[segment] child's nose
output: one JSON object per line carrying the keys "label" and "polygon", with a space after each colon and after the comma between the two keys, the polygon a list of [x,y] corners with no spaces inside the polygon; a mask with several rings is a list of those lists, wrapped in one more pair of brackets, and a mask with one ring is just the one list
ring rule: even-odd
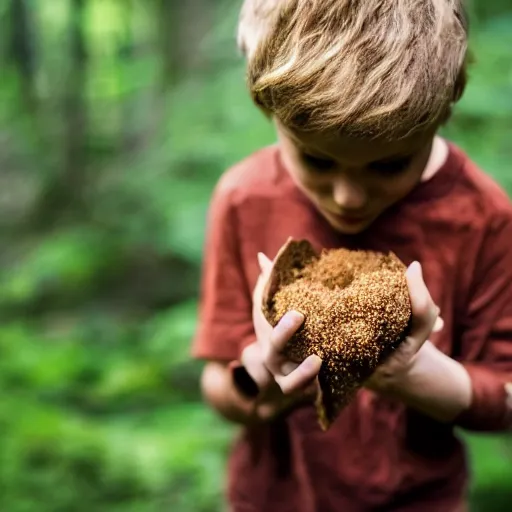
{"label": "child's nose", "polygon": [[365,206],[367,199],[364,188],[347,177],[338,176],[333,184],[333,197],[335,204],[345,210],[357,210],[362,208]]}

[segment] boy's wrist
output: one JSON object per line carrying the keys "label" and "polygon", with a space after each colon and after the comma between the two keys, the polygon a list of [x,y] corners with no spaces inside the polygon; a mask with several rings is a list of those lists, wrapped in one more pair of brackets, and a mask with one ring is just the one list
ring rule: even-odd
{"label": "boy's wrist", "polygon": [[407,394],[414,393],[414,389],[418,382],[424,382],[429,378],[424,374],[427,373],[441,353],[433,344],[427,341],[421,348],[412,358],[406,368],[401,371],[389,376],[388,379],[383,379],[382,391],[391,397],[400,398]]}
{"label": "boy's wrist", "polygon": [[388,365],[386,361],[379,366],[365,383],[364,387],[378,394],[391,398],[400,398],[404,390],[410,388],[411,382],[414,378],[415,373],[419,367],[424,366],[419,358],[433,358],[432,354],[428,353],[431,347],[427,347],[428,341],[410,360],[405,367],[393,364]]}
{"label": "boy's wrist", "polygon": [[462,365],[439,350],[436,346],[427,341],[411,361],[411,365],[404,371],[390,378],[383,390],[383,394],[397,400],[426,414],[439,421],[450,422],[463,411],[469,407],[471,401],[472,387],[470,378]]}

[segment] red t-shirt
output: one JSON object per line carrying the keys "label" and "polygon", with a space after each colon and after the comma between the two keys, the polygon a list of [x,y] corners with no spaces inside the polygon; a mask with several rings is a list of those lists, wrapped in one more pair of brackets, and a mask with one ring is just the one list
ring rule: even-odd
{"label": "red t-shirt", "polygon": [[212,200],[205,251],[199,325],[192,352],[198,358],[229,361],[238,358],[244,346],[255,340],[251,316],[251,295],[259,273],[257,253],[261,251],[272,258],[288,237],[309,239],[317,249],[343,247],[395,252],[406,265],[417,259],[423,267],[425,281],[445,323],[443,330],[430,339],[439,349],[465,364],[473,381],[473,406],[451,425],[441,424],[397,402],[382,398],[364,390],[342,413],[328,432],[320,431],[313,407],[302,408],[263,426],[243,430],[234,447],[229,462],[228,494],[232,512],[354,512],[376,510],[454,512],[464,502],[467,483],[466,452],[453,431],[457,426],[468,430],[499,431],[512,427],[512,412],[504,384],[512,379],[512,207],[505,193],[475,166],[459,148],[451,145],[448,160],[436,175],[382,215],[367,231],[355,236],[342,235],[331,228],[292,181],[282,163],[277,145],[257,152],[228,171],[217,186]]}

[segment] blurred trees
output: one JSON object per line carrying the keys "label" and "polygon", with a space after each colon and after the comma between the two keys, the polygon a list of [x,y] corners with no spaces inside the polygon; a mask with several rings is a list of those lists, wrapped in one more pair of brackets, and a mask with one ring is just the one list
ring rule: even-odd
{"label": "blurred trees", "polygon": [[[190,361],[187,350],[194,328],[206,210],[212,188],[222,170],[254,149],[275,140],[271,127],[253,108],[244,90],[242,63],[233,45],[239,2],[228,0],[0,0],[0,385],[3,391],[0,403],[0,509],[15,512],[81,510],[212,512],[220,509],[224,453],[232,431],[202,406],[196,384],[201,365]],[[477,58],[470,87],[446,133],[467,149],[480,164],[512,191],[512,179],[507,171],[511,153],[512,120],[511,1],[471,1],[473,20],[472,44]],[[501,439],[475,439],[477,488],[482,496],[492,488],[504,493],[511,478],[510,461],[501,454]]]}

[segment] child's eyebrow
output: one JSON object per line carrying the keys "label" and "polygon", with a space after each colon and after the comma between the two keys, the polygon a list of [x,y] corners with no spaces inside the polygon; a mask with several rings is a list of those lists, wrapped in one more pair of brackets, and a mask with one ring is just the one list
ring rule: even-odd
{"label": "child's eyebrow", "polygon": [[408,160],[414,158],[415,154],[413,153],[409,153],[405,154],[401,154],[395,155],[381,159],[370,162],[370,164],[379,163],[383,163],[394,162],[404,160]]}
{"label": "child's eyebrow", "polygon": [[305,149],[307,150],[301,150],[302,153],[308,156],[324,160],[336,160],[331,156],[314,151],[312,151]]}
{"label": "child's eyebrow", "polygon": [[[366,164],[367,166],[371,165],[411,160],[415,157],[416,153],[403,153],[401,154],[397,154],[371,161]],[[336,160],[331,156],[307,147],[299,142],[298,141],[297,148],[301,153],[310,156],[320,159],[325,160]]]}
{"label": "child's eyebrow", "polygon": [[333,157],[315,149],[307,146],[305,145],[297,139],[293,139],[296,149],[298,150],[302,153],[305,154],[319,158],[327,160],[334,160],[334,158]]}

